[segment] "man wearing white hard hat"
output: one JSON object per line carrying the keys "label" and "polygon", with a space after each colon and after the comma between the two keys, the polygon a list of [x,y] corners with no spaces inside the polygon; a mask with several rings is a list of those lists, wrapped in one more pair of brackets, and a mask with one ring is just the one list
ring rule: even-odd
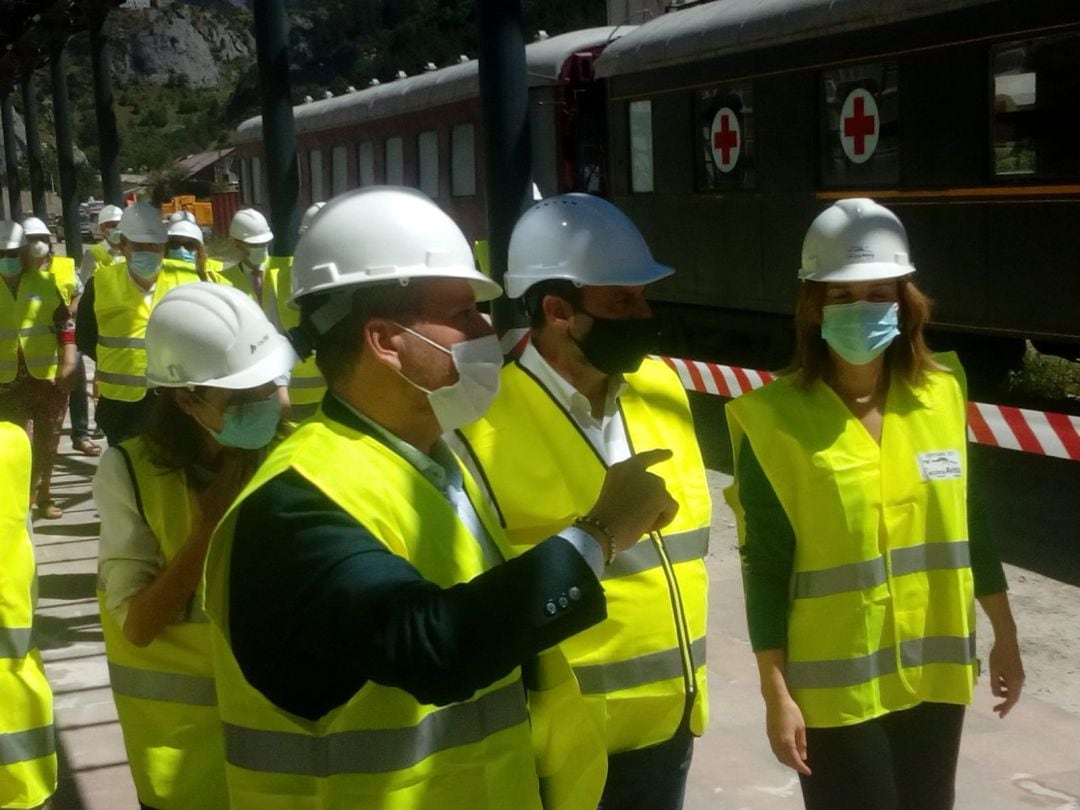
{"label": "man wearing white hard hat", "polygon": [[146,324],[152,310],[170,289],[200,280],[193,266],[164,257],[168,237],[158,209],[144,202],[137,202],[125,210],[120,221],[122,260],[100,267],[88,284],[77,313],[77,341],[79,349],[96,361],[96,379],[100,395],[96,415],[97,422],[111,445],[139,432],[148,413],[150,403],[147,398],[145,336]]}
{"label": "man wearing white hard hat", "polygon": [[[236,212],[230,225],[230,235],[241,258],[238,263],[224,268],[220,274],[226,281],[254,298],[282,334],[298,325],[299,313],[287,305],[290,294],[292,257],[270,256],[273,234],[265,217],[256,209],[242,209]],[[299,421],[314,414],[325,392],[325,382],[313,359],[308,357],[279,382],[279,390],[286,413],[291,419]]]}
{"label": "man wearing white hard hat", "polygon": [[653,468],[679,506],[677,516],[663,531],[644,532],[635,547],[607,555],[603,578],[609,619],[562,644],[587,699],[607,720],[608,777],[601,807],[606,810],[681,808],[694,738],[705,731],[708,707],[705,655],[708,577],[704,562],[711,520],[711,501],[687,397],[679,379],[664,362],[646,356],[658,348],[659,331],[646,298],[647,286],[672,274],[672,269],[656,262],[633,222],[609,202],[587,194],[567,194],[538,201],[521,216],[511,237],[506,285],[509,298],[522,298],[531,321],[531,339],[519,360],[503,368],[499,397],[484,417],[462,429],[462,454],[480,471],[516,553],[523,553],[571,519],[582,529],[606,532],[586,511],[603,486],[605,472],[613,465],[655,448],[669,448],[674,456]]}
{"label": "man wearing white hard hat", "polygon": [[0,420],[15,422],[31,433],[33,440],[33,469],[30,493],[24,493],[37,507],[39,517],[59,518],[63,512],[51,497],[51,477],[75,366],[74,323],[71,311],[71,288],[58,285],[55,277],[41,264],[40,249],[32,253],[19,223],[0,220],[0,386]]}
{"label": "man wearing white hard hat", "polygon": [[171,290],[154,309],[146,326],[147,382],[156,389],[147,429],[105,452],[94,480],[94,499],[100,514],[99,599],[111,684],[140,805],[158,810],[219,810],[228,806],[225,783],[223,730],[215,706],[209,630],[201,609],[199,586],[207,544],[214,526],[253,472],[279,429],[280,411],[272,380],[295,362],[295,352],[247,296],[225,285],[195,282]]}
{"label": "man wearing white hard hat", "polygon": [[[603,745],[563,657],[547,648],[602,619],[605,603],[598,579],[608,547],[623,548],[645,528],[666,524],[674,507],[661,482],[645,468],[667,456],[662,451],[615,467],[591,513],[611,530],[611,537],[569,531],[504,564],[509,549],[497,520],[440,436],[483,413],[496,391],[502,355],[495,335],[475,303],[499,295],[499,286],[476,270],[465,236],[437,205],[413,189],[371,187],[329,200],[297,245],[293,291],[301,310],[301,338],[313,346],[330,388],[319,411],[276,448],[216,531],[206,561],[206,609],[213,625],[219,711],[238,744],[229,747],[226,764],[233,810],[288,806],[450,808],[485,810],[595,809],[603,781]],[[558,712],[542,711],[544,698],[555,702]]]}
{"label": "man wearing white hard hat", "polygon": [[84,285],[94,274],[97,267],[110,264],[114,261],[122,258],[120,233],[117,228],[124,210],[116,205],[108,204],[102,206],[97,216],[97,230],[102,240],[93,244],[85,251],[79,266],[78,276]]}

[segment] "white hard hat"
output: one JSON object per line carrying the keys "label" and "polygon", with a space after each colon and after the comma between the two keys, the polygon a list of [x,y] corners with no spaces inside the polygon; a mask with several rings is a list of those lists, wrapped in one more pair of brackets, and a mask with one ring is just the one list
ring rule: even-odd
{"label": "white hard hat", "polygon": [[145,202],[136,202],[123,211],[118,227],[125,238],[132,242],[151,244],[164,244],[168,241],[166,229],[162,222],[159,209]]}
{"label": "white hard hat", "polygon": [[468,280],[478,301],[490,300],[502,294],[501,286],[476,270],[472,252],[466,239],[452,219],[427,197],[414,189],[384,186],[359,189],[336,197],[328,202],[299,241],[294,256],[292,278],[293,299],[341,287],[392,282],[407,284],[411,279],[454,278]]}
{"label": "white hard hat", "polygon": [[798,275],[800,279],[824,282],[847,282],[889,279],[913,273],[916,269],[910,262],[908,241],[905,229],[899,219],[892,211],[868,198],[852,198],[838,201],[817,216],[810,226],[804,239],[802,251],[802,263]]}
{"label": "white hard hat", "polygon": [[178,222],[185,222],[196,223],[197,221],[195,216],[192,212],[185,210],[178,210],[171,214],[167,219],[168,224],[172,225]]}
{"label": "white hard hat", "polygon": [[564,278],[583,286],[646,285],[672,274],[672,268],[656,263],[640,232],[626,215],[606,200],[588,194],[572,193],[553,197],[537,202],[521,215],[511,236],[505,281],[508,297],[518,298],[537,282]]}
{"label": "white hard hat", "polygon": [[299,232],[301,235],[310,227],[311,223],[315,216],[326,204],[324,201],[317,201],[307,208],[303,216]]}
{"label": "white hard hat", "polygon": [[24,232],[22,227],[19,223],[9,220],[0,220],[0,249],[5,250],[12,250],[22,247],[25,243]]}
{"label": "white hard hat", "polygon": [[147,380],[149,385],[159,387],[184,387],[202,385],[232,389],[245,389],[260,386],[288,372],[298,359],[287,339],[276,331],[259,306],[252,298],[231,286],[204,282],[192,282],[175,288],[167,293],[152,311],[146,328]]}
{"label": "white hard hat", "polygon": [[204,242],[202,230],[198,225],[191,221],[184,219],[180,219],[170,225],[167,232],[168,237],[179,237],[197,240],[201,244]]}
{"label": "white hard hat", "polygon": [[250,208],[237,210],[231,222],[229,232],[229,237],[254,245],[267,244],[273,240],[274,236],[265,217],[258,211]]}
{"label": "white hard hat", "polygon": [[103,225],[108,223],[119,222],[124,211],[116,205],[106,204],[98,211],[97,224],[99,228]]}
{"label": "white hard hat", "polygon": [[24,234],[28,237],[33,236],[42,236],[51,237],[51,233],[47,225],[40,219],[36,217],[29,217],[23,220],[22,226]]}

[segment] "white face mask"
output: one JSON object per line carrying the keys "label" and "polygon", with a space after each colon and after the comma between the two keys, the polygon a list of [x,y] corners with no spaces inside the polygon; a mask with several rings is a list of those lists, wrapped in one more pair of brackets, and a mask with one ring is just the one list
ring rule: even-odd
{"label": "white face mask", "polygon": [[444,432],[449,432],[478,420],[485,414],[497,395],[503,358],[502,350],[497,337],[493,335],[459,342],[447,349],[434,341],[403,325],[396,324],[407,332],[445,353],[450,355],[459,377],[454,384],[431,390],[424,388],[411,380],[401,372],[397,371],[400,376],[412,385],[425,393],[438,422]]}
{"label": "white face mask", "polygon": [[49,245],[43,242],[37,240],[30,242],[29,247],[30,255],[35,258],[40,259],[49,255],[50,251]]}
{"label": "white face mask", "polygon": [[268,256],[268,248],[265,246],[255,246],[246,248],[246,262],[253,267],[260,267],[266,260]]}

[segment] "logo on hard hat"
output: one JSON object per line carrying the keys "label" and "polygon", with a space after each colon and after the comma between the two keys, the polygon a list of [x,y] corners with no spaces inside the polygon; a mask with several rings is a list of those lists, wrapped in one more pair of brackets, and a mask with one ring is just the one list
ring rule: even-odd
{"label": "logo on hard hat", "polygon": [[847,253],[849,259],[871,259],[875,257],[874,251],[868,247],[861,245],[853,245],[848,248]]}
{"label": "logo on hard hat", "polygon": [[270,338],[270,334],[266,334],[256,343],[250,344],[249,348],[251,354],[255,354],[259,347],[265,344]]}

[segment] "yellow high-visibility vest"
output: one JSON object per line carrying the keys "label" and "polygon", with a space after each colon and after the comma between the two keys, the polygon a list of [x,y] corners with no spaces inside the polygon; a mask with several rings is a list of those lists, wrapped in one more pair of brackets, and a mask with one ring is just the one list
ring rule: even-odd
{"label": "yellow high-visibility vest", "polygon": [[47,269],[54,279],[57,287],[64,299],[65,303],[69,304],[76,297],[78,290],[78,282],[74,258],[63,256],[53,256]]}
{"label": "yellow high-visibility vest", "polygon": [[[211,618],[220,712],[225,725],[228,782],[232,810],[419,810],[423,808],[468,808],[472,810],[539,810],[542,790],[553,799],[543,807],[573,810],[596,808],[607,772],[599,728],[592,727],[564,658],[545,655],[535,673],[562,714],[543,716],[540,744],[558,746],[535,759],[521,671],[517,668],[464,701],[440,707],[422,703],[403,690],[368,682],[347,703],[316,721],[306,721],[275,706],[247,682],[231,650],[228,612],[231,553],[237,510],[252,492],[283,471],[295,469],[376,536],[393,553],[404,557],[427,579],[444,588],[473,579],[488,567],[481,548],[441,493],[405,459],[373,437],[328,419],[321,410],[274,450],[216,530],[206,565],[206,611]],[[466,489],[492,539],[504,549],[505,540],[465,472]]]}
{"label": "yellow high-visibility vest", "polygon": [[[299,310],[289,307],[287,303],[291,295],[291,277],[292,257],[277,257],[271,256],[264,268],[262,305],[268,316],[273,312],[282,328],[287,331],[299,325]],[[289,387],[289,398],[292,405],[303,406],[317,405],[326,393],[326,383],[315,362],[314,356],[310,356],[293,366]],[[248,277],[238,264],[223,268],[220,274],[226,282],[255,298],[255,294]]]}
{"label": "yellow high-visibility vest", "polygon": [[[627,390],[618,398],[632,451],[671,448],[674,458],[650,469],[663,479],[680,508],[672,524],[618,555],[602,576],[609,618],[560,645],[573,666],[584,694],[606,715],[608,752],[634,750],[670,739],[689,710],[691,731],[700,736],[707,723],[708,706],[705,657],[708,576],[705,564],[711,518],[711,500],[686,395],[675,374],[663,362],[648,358],[636,373],[626,375]],[[460,431],[481,469],[509,538],[518,554],[564,528],[593,508],[608,466],[548,391],[516,362],[503,368],[499,396],[484,418]]]}
{"label": "yellow high-visibility vest", "polygon": [[190,264],[164,259],[148,302],[146,291],[131,278],[125,260],[98,269],[95,279],[94,307],[98,330],[97,365],[96,377],[101,395],[108,399],[130,402],[140,401],[146,394],[146,369],[145,330],[151,311],[168,291],[179,285],[200,281]]}
{"label": "yellow high-visibility vest", "polygon": [[16,296],[12,295],[7,283],[0,283],[0,383],[13,381],[18,371],[18,352],[21,347],[28,372],[37,379],[50,380],[56,378],[59,362],[59,349],[53,317],[57,307],[65,303],[52,275],[43,270],[25,272],[20,276]]}
{"label": "yellow high-visibility vest", "polygon": [[[804,391],[787,376],[726,405],[735,453],[747,438],[793,527],[796,540],[786,654],[785,681],[810,727],[830,727],[854,724],[926,701],[969,704],[977,669],[974,642],[974,604],[967,531],[967,445],[963,373],[954,354],[936,358],[953,370],[929,372],[924,383],[914,388],[894,373],[886,398],[880,446],[830,387],[820,380]],[[746,541],[737,479],[725,493],[738,519],[741,542]]]}
{"label": "yellow high-visibility vest", "polygon": [[[225,783],[223,734],[217,710],[208,624],[201,608],[201,592],[195,595],[182,616],[168,626],[147,646],[140,648],[130,643],[106,607],[106,594],[99,590],[98,596],[111,683],[129,762],[140,802],[160,810],[219,810],[228,806]],[[166,564],[172,561],[188,541],[197,507],[189,492],[186,476],[182,471],[164,471],[154,463],[145,440],[137,436],[120,444],[144,520],[159,542]]]}
{"label": "yellow high-visibility vest", "polygon": [[35,558],[28,527],[31,451],[28,437],[22,429],[10,423],[0,421],[0,808],[34,808],[42,804],[54,793],[57,783],[57,766],[53,720],[53,700],[40,654],[32,640]]}

